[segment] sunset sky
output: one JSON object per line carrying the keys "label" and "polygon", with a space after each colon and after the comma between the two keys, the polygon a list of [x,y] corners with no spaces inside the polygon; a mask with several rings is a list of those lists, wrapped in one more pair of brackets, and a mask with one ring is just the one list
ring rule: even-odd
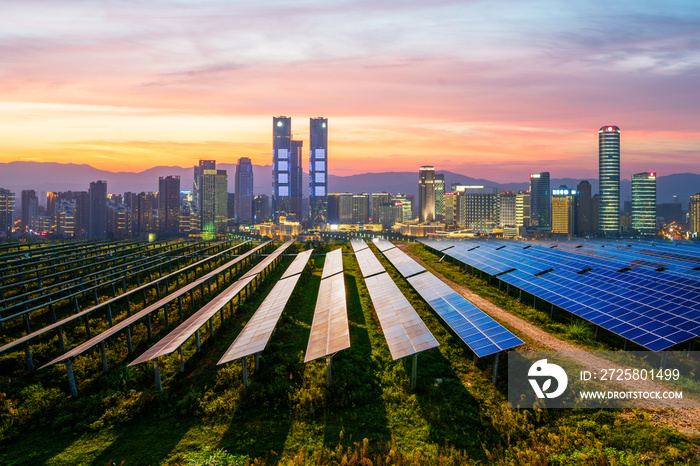
{"label": "sunset sky", "polygon": [[409,1],[131,1],[25,0],[3,3],[0,52],[0,162],[23,160],[83,163],[113,171],[140,171],[158,165],[194,166],[201,157],[231,164],[244,155],[261,165],[271,163],[273,114],[291,116],[294,135],[308,148],[309,117],[329,117],[329,172],[338,175],[385,171],[416,171],[421,164],[499,182],[526,181],[528,173],[549,170],[553,177],[597,178],[597,128],[611,124],[622,128],[622,176],[649,169],[664,174],[700,171],[700,1],[677,1]]}

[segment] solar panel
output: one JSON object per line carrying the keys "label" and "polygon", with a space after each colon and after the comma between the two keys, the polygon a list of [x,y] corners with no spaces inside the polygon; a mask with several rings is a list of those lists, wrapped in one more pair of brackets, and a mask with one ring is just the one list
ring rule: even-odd
{"label": "solar panel", "polygon": [[370,247],[368,245],[364,240],[356,238],[351,240],[351,245],[353,249],[354,252],[356,253],[361,250],[368,248]]}
{"label": "solar panel", "polygon": [[326,356],[331,355],[350,346],[349,332],[344,277],[342,273],[331,273],[337,266],[337,259],[328,260],[328,256],[333,254],[341,259],[340,265],[342,270],[342,257],[340,248],[328,253],[323,273],[326,278],[322,278],[320,286],[304,362],[308,362]]}
{"label": "solar panel", "polygon": [[312,249],[299,254],[285,272],[283,276],[271,291],[241,332],[224,354],[217,364],[222,364],[260,352],[265,348],[280,317],[300,277],[300,273],[306,265],[311,255]]}
{"label": "solar panel", "polygon": [[380,251],[383,252],[390,249],[395,248],[395,245],[388,241],[383,239],[377,238],[373,240],[373,241]]}
{"label": "solar panel", "polygon": [[77,356],[110,337],[122,331],[142,318],[159,309],[181,296],[204,283],[211,278],[226,270],[271,243],[273,241],[267,241],[259,246],[250,250],[185,286],[152,304],[146,307],[140,311],[114,325],[114,326],[58,357],[41,367],[42,369]]}
{"label": "solar panel", "polygon": [[521,345],[524,342],[514,335],[500,324],[453,290],[429,271],[406,279],[445,322],[469,347],[479,358]]}
{"label": "solar panel", "polygon": [[398,248],[393,248],[384,251],[384,254],[394,266],[405,278],[425,271],[426,269],[419,264],[404,252]]}
{"label": "solar panel", "polygon": [[131,366],[169,354],[177,350],[182,344],[219,311],[230,302],[254,280],[256,275],[260,273],[267,267],[274,262],[277,257],[294,242],[288,241],[282,245],[273,253],[269,255],[255,267],[210,301],[139,357],[128,365]]}
{"label": "solar panel", "polygon": [[393,359],[399,359],[440,345],[425,325],[409,302],[401,292],[388,274],[384,273],[364,279],[366,284],[376,313]]}
{"label": "solar panel", "polygon": [[355,255],[361,270],[363,278],[380,273],[385,272],[385,269],[374,254],[372,250],[368,248],[365,248],[356,253]]}
{"label": "solar panel", "polygon": [[332,275],[334,275],[343,271],[342,254],[342,250],[338,248],[326,254],[323,272],[322,273],[322,280]]}

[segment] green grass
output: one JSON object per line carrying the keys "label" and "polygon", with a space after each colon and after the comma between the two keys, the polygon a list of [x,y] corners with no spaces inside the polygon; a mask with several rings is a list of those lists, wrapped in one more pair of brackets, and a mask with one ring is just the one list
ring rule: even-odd
{"label": "green grass", "polygon": [[[492,464],[697,464],[697,444],[670,430],[654,427],[647,419],[615,411],[525,411],[508,409],[503,395],[504,377],[496,388],[490,382],[492,360],[473,362],[471,352],[455,338],[386,261],[389,272],[441,345],[419,355],[417,390],[410,390],[410,360],[392,360],[354,256],[344,255],[345,280],[351,347],[333,356],[333,384],[327,389],[325,360],[303,363],[324,260],[322,254],[313,256],[286,308],[256,370],[248,357],[249,389],[243,393],[240,361],[223,366],[215,365],[292,260],[287,257],[252,296],[221,323],[217,318],[213,335],[204,327],[202,351],[196,352],[191,341],[184,348],[187,369],[181,375],[175,355],[160,360],[164,391],[155,390],[151,365],[124,367],[136,355],[127,357],[123,340],[109,343],[110,372],[102,374],[98,351],[77,359],[80,399],[68,398],[63,368],[51,369],[30,377],[21,373],[22,357],[3,359],[2,365],[20,364],[11,377],[0,377],[0,465],[121,464],[239,464],[246,456],[254,464],[424,464],[435,465]],[[135,331],[139,354],[147,347],[142,326]],[[167,331],[159,318],[154,342]],[[324,253],[338,246],[350,251],[346,244],[333,244],[314,252]]]}

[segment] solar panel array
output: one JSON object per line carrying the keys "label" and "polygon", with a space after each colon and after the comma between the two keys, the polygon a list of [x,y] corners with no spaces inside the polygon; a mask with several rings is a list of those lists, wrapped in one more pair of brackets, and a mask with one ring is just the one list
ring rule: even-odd
{"label": "solar panel array", "polygon": [[311,255],[312,250],[308,250],[299,254],[285,272],[280,280],[271,291],[241,332],[224,354],[217,364],[222,364],[254,354],[261,352],[266,346],[281,315]]}
{"label": "solar panel array", "polygon": [[[489,275],[497,275],[500,280],[650,350],[661,351],[700,335],[700,280],[692,275],[695,263],[689,253],[668,252],[662,249],[654,251],[654,260],[650,260],[649,245],[634,243],[627,245],[616,243],[577,244],[573,242],[564,243],[527,245],[512,241],[476,241],[448,242],[427,240],[424,244]],[[455,246],[446,250],[447,245]]]}
{"label": "solar panel array", "polygon": [[304,362],[308,362],[337,352],[350,347],[349,328],[344,280],[342,264],[342,249],[337,249],[327,254],[320,285]]}
{"label": "solar panel array", "polygon": [[110,328],[42,366],[44,368],[75,357],[139,321],[141,318],[145,317],[161,308],[181,296],[199,286],[238,263],[244,260],[272,242],[268,241],[226,263],[214,270],[184,286],[174,292],[121,321]]}
{"label": "solar panel array", "polygon": [[365,282],[391,354],[394,360],[408,356],[439,346],[437,341],[405,297],[401,292],[388,274],[384,273],[365,278]]}
{"label": "solar panel array", "polygon": [[355,255],[363,275],[363,278],[385,272],[384,268],[376,257],[372,250],[368,248],[366,248],[359,251],[356,251]]}
{"label": "solar panel array", "polygon": [[245,274],[222,292],[216,296],[157,343],[132,362],[128,366],[139,364],[174,352],[189,338],[221,309],[230,302],[254,280],[256,276],[273,263],[275,259],[291,245],[293,241],[288,241]]}
{"label": "solar panel array", "polygon": [[413,259],[399,248],[385,250],[384,254],[421,296],[466,345],[479,357],[483,357],[522,345],[522,341],[508,330],[432,274],[428,272]]}

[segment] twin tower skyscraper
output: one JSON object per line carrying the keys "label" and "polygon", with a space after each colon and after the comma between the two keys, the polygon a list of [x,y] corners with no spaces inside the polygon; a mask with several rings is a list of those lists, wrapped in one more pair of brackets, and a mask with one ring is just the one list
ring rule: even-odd
{"label": "twin tower skyscraper", "polygon": [[[302,154],[303,144],[301,140],[292,139],[291,118],[283,116],[273,117],[273,154],[272,177],[272,213],[273,221],[278,223],[283,216],[297,221],[303,221],[302,184],[303,175],[302,166]],[[328,156],[327,152],[328,142],[328,118],[310,118],[309,183],[309,219],[314,226],[327,222],[327,190]]]}

